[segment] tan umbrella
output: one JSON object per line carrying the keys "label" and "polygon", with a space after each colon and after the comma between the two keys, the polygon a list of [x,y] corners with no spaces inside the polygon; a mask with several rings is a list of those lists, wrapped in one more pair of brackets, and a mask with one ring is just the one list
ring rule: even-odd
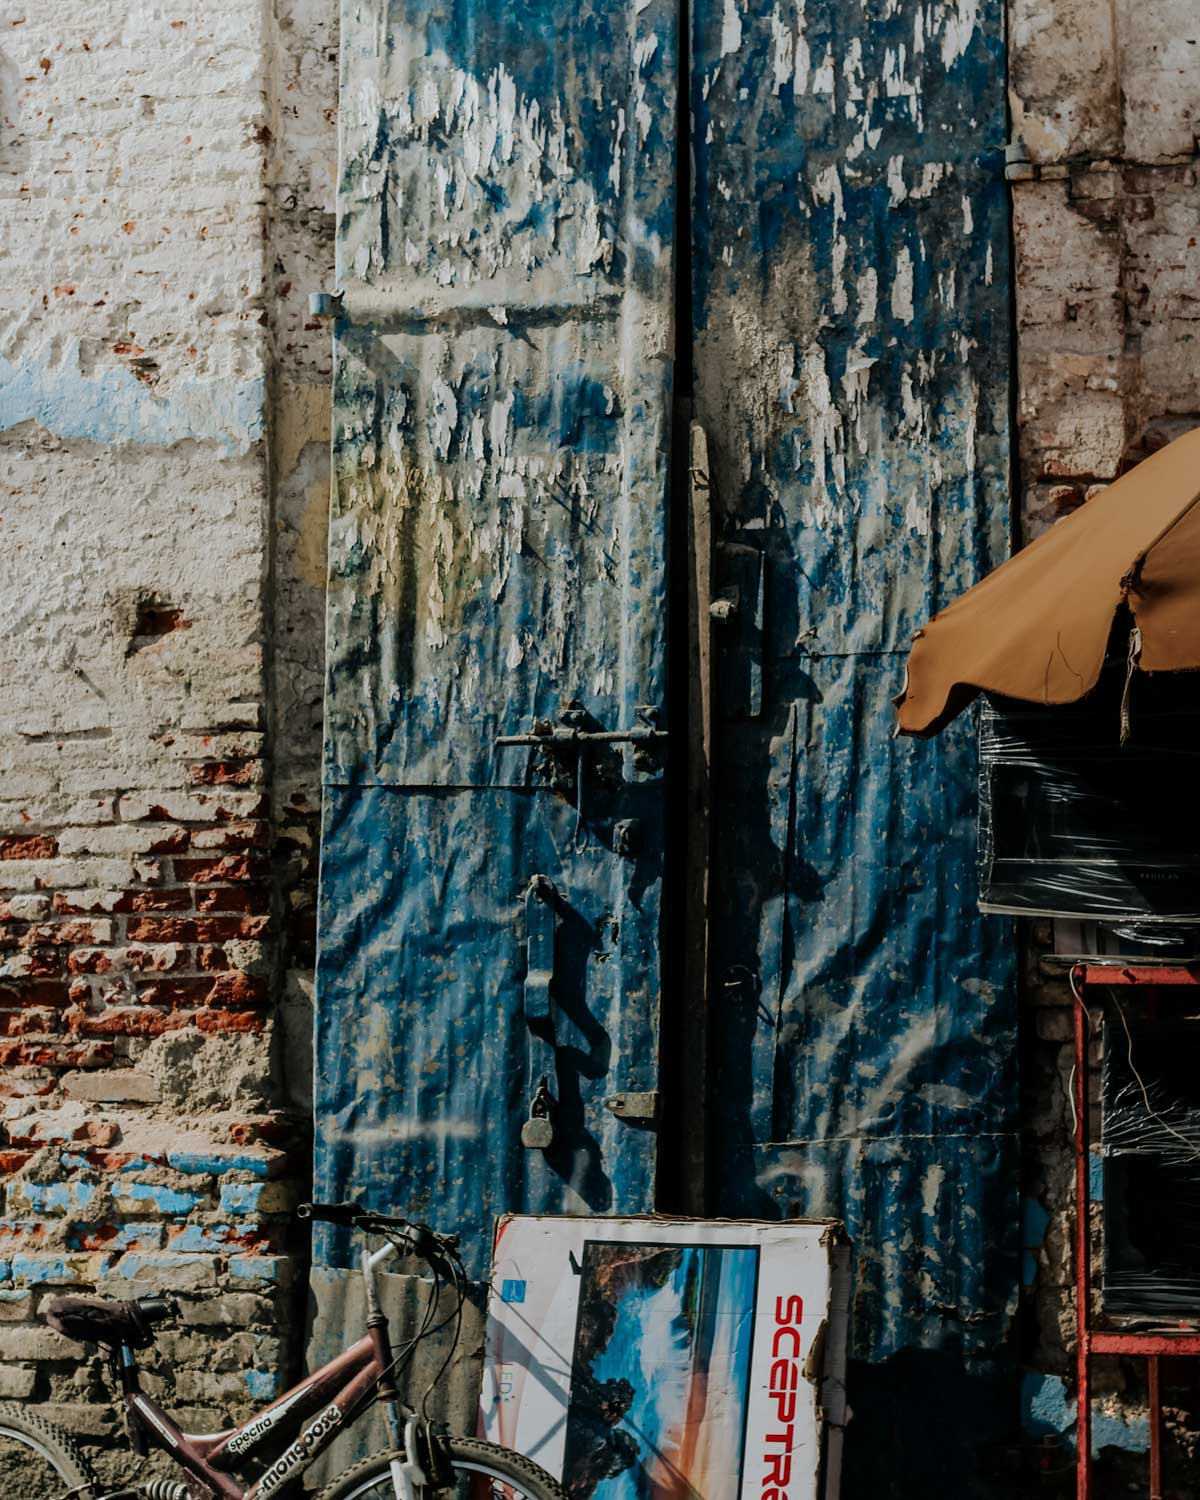
{"label": "tan umbrella", "polygon": [[935,735],[982,691],[1044,705],[1075,703],[1097,684],[1117,610],[1127,605],[1134,623],[1130,644],[1130,661],[1146,672],[1200,670],[1200,428],[1155,453],[973,587],[917,631],[908,661],[906,685],[897,701],[899,733],[921,736]]}

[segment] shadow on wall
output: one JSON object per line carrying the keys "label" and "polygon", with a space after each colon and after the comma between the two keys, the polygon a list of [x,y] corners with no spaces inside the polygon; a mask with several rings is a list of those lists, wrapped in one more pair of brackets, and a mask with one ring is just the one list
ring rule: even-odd
{"label": "shadow on wall", "polygon": [[28,140],[19,123],[20,115],[19,95],[23,79],[15,63],[5,52],[0,51],[0,171],[22,177],[30,160]]}

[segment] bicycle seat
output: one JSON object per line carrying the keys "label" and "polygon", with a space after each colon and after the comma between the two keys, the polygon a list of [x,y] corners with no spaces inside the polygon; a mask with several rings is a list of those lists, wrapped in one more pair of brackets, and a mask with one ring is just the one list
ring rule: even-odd
{"label": "bicycle seat", "polygon": [[178,1314],[178,1304],[170,1297],[154,1296],[128,1301],[62,1295],[51,1300],[44,1309],[45,1320],[51,1328],[76,1342],[116,1347],[148,1348],[154,1341],[153,1325]]}

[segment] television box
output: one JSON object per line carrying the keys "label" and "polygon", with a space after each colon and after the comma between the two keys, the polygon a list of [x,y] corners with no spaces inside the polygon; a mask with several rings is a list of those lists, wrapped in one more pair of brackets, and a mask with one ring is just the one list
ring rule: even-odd
{"label": "television box", "polygon": [[791,1500],[833,1500],[839,1485],[850,1274],[850,1251],[837,1223],[640,1218],[506,1216],[497,1223],[489,1297],[481,1423],[484,1436],[534,1459],[562,1482],[571,1500],[675,1500],[758,1500],[771,1489]]}

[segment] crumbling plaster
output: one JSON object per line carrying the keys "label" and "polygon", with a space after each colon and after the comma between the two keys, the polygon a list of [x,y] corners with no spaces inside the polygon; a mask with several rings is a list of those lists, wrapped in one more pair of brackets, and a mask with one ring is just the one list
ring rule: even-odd
{"label": "crumbling plaster", "polygon": [[179,1364],[172,1394],[161,1370],[150,1377],[199,1429],[270,1396],[298,1352],[289,1310],[296,1241],[289,1211],[307,1180],[307,1058],[320,721],[329,332],[307,318],[306,293],[329,276],[335,159],[336,0],[227,0],[112,6],[65,0],[10,11],[0,24],[0,610],[0,1125],[0,1163],[6,1175],[0,1229],[0,1394],[41,1400],[88,1442],[108,1435],[94,1370],[39,1323],[38,1306],[54,1288],[175,1289],[184,1297],[184,1330],[167,1340]]}

